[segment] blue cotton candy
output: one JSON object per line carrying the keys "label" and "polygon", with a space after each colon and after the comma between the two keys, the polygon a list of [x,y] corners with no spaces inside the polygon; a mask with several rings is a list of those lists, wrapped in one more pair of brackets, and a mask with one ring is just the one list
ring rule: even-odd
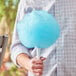
{"label": "blue cotton candy", "polygon": [[33,10],[32,12],[25,15],[23,19],[19,22],[18,21],[17,27],[18,35],[20,40],[23,45],[29,48],[32,48],[36,46],[36,47],[41,48],[46,48],[54,44],[58,38],[60,34],[60,28],[57,22],[53,16],[45,11],[40,10],[40,11]]}

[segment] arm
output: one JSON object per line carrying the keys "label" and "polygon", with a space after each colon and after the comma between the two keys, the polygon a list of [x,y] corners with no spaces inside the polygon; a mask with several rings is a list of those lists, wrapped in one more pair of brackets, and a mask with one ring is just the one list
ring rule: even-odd
{"label": "arm", "polygon": [[21,19],[24,14],[23,10],[24,8],[21,2],[20,2],[18,6],[18,10],[16,19],[15,24],[13,35],[12,39],[11,50],[11,58],[13,62],[17,65],[16,60],[17,56],[22,53],[24,53],[28,55],[29,56],[28,48],[24,47],[21,43],[18,37],[18,35],[16,27],[17,22],[21,20]]}
{"label": "arm", "polygon": [[43,70],[43,61],[46,59],[44,58],[38,59],[36,58],[32,58],[31,60],[30,55],[28,51],[28,48],[27,48],[21,44],[20,40],[19,40],[17,31],[16,26],[17,22],[22,19],[22,18],[24,14],[24,3],[20,3],[18,7],[18,11],[15,25],[12,39],[11,52],[11,58],[12,60],[16,65],[26,69],[29,71],[33,72],[35,75],[41,75]]}
{"label": "arm", "polygon": [[46,59],[42,57],[40,59],[34,58],[30,59],[28,55],[24,54],[19,54],[21,55],[18,55],[17,59],[17,63],[22,67],[25,69],[25,67],[28,71],[32,72],[35,76],[41,76],[43,72],[43,61]]}

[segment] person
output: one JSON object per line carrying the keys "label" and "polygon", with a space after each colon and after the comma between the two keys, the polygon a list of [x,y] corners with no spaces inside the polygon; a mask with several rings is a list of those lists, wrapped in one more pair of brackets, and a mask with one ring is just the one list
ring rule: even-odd
{"label": "person", "polygon": [[[54,15],[57,20],[59,24],[61,29],[61,33],[60,37],[56,43],[56,44],[48,48],[44,49],[41,48],[40,50],[44,50],[45,51],[41,51],[40,59],[37,59],[36,56],[36,50],[35,52],[34,48],[27,48],[21,44],[20,40],[19,39],[17,30],[16,25],[19,21],[23,19],[24,15],[25,14],[31,12],[33,9],[34,8],[38,10],[43,9],[43,8],[48,1],[46,0],[40,0],[44,2],[44,6],[39,3],[39,1],[35,0],[20,0],[18,8],[17,18],[16,19],[13,35],[11,47],[11,58],[14,63],[19,67],[22,67],[28,70],[28,76],[34,76],[32,75],[41,76],[76,76],[76,66],[75,68],[76,64],[76,33],[75,35],[76,29],[76,9],[75,11],[76,7],[76,0],[56,0],[56,1],[55,5],[51,8],[48,9],[47,12],[52,14],[53,15]],[[39,5],[41,6],[37,8],[38,5]],[[50,0],[50,2],[49,5],[51,2]]]}

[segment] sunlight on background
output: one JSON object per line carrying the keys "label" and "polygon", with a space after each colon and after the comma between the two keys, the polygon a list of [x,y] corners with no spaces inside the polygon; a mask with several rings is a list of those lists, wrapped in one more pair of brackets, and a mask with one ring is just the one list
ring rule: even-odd
{"label": "sunlight on background", "polygon": [[10,58],[10,47],[12,36],[13,29],[16,16],[17,8],[19,0],[0,0],[0,36],[7,34],[8,34],[9,39],[8,40],[8,45],[7,46],[5,55],[3,61],[2,65],[0,69],[0,76],[24,76],[24,71],[22,69],[18,69],[12,62]]}

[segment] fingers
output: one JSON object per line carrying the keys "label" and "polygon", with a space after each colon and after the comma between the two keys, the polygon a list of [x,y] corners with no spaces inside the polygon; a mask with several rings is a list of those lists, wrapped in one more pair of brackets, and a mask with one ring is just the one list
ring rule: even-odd
{"label": "fingers", "polygon": [[43,64],[43,61],[39,59],[36,59],[31,62],[34,64]]}
{"label": "fingers", "polygon": [[43,57],[40,57],[40,59],[34,58],[32,61],[33,64],[43,64],[43,61],[47,59]]}
{"label": "fingers", "polygon": [[42,76],[42,74],[38,73],[34,73],[35,76]]}
{"label": "fingers", "polygon": [[43,64],[33,64],[32,68],[32,72],[36,75],[34,76],[41,76],[43,72]]}
{"label": "fingers", "polygon": [[34,70],[35,69],[43,69],[43,65],[39,64],[34,64],[36,65],[32,65],[32,69]]}
{"label": "fingers", "polygon": [[36,76],[41,76],[43,72],[43,70],[41,69],[34,69],[33,72],[35,75]]}
{"label": "fingers", "polygon": [[42,57],[39,58],[43,61],[47,59],[46,58]]}
{"label": "fingers", "polygon": [[43,61],[47,59],[43,57],[42,57],[39,58],[41,59],[34,58],[34,61],[40,60]]}
{"label": "fingers", "polygon": [[43,72],[43,68],[44,66],[43,61],[47,58],[41,57],[39,58],[41,59],[33,58],[31,62],[32,66],[31,67],[32,72],[36,75],[34,76],[41,76]]}

